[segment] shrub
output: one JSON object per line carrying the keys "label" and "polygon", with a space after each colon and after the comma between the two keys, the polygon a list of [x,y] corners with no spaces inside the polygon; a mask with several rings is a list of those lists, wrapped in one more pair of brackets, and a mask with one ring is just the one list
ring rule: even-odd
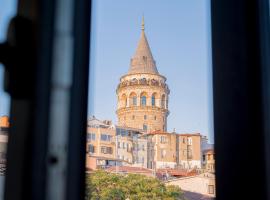
{"label": "shrub", "polygon": [[184,200],[183,194],[180,188],[176,186],[167,186],[157,179],[154,178],[136,174],[117,174],[105,172],[100,170],[86,176],[86,200],[146,200],[150,199],[159,200]]}

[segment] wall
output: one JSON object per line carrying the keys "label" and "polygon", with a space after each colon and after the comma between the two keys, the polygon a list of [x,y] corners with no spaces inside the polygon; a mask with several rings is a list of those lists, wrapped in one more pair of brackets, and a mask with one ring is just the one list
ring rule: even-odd
{"label": "wall", "polygon": [[[175,185],[179,186],[182,190],[187,191],[188,191],[205,195],[208,195],[212,197],[215,197],[215,176],[211,174],[206,173],[198,176],[196,176],[181,178],[167,182],[166,185]],[[208,187],[209,185],[213,185],[214,187],[214,194],[209,194]]]}

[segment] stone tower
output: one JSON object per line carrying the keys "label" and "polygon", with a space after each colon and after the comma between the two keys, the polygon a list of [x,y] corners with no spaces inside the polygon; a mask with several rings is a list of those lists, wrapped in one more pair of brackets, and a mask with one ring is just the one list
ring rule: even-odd
{"label": "stone tower", "polygon": [[153,57],[145,34],[144,19],[142,21],[141,36],[135,53],[130,62],[130,67],[128,73],[120,78],[120,82],[116,91],[118,99],[117,111],[116,111],[118,118],[118,124],[121,126],[143,129],[147,131],[161,130],[166,131],[167,129],[167,117],[169,113],[168,108],[168,96],[170,91],[166,82],[166,77],[160,75],[157,69],[155,61]]}

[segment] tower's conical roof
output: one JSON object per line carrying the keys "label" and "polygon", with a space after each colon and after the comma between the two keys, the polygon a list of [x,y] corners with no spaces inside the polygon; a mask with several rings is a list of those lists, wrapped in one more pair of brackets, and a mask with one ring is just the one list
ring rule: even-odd
{"label": "tower's conical roof", "polygon": [[151,50],[146,37],[144,29],[144,20],[143,18],[142,25],[142,30],[139,42],[135,53],[132,59],[131,58],[130,68],[128,72],[128,74],[145,73],[158,74],[158,71],[156,67],[155,61],[152,55]]}

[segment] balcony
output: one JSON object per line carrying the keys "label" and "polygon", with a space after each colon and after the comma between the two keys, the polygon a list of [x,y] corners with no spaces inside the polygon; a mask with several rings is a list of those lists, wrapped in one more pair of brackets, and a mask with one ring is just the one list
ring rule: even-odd
{"label": "balcony", "polygon": [[145,86],[152,86],[161,87],[169,91],[169,88],[167,84],[163,82],[153,79],[148,79],[142,78],[144,79],[139,79],[139,80],[137,79],[127,80],[118,84],[117,90],[121,89],[128,86],[136,86],[140,85]]}

